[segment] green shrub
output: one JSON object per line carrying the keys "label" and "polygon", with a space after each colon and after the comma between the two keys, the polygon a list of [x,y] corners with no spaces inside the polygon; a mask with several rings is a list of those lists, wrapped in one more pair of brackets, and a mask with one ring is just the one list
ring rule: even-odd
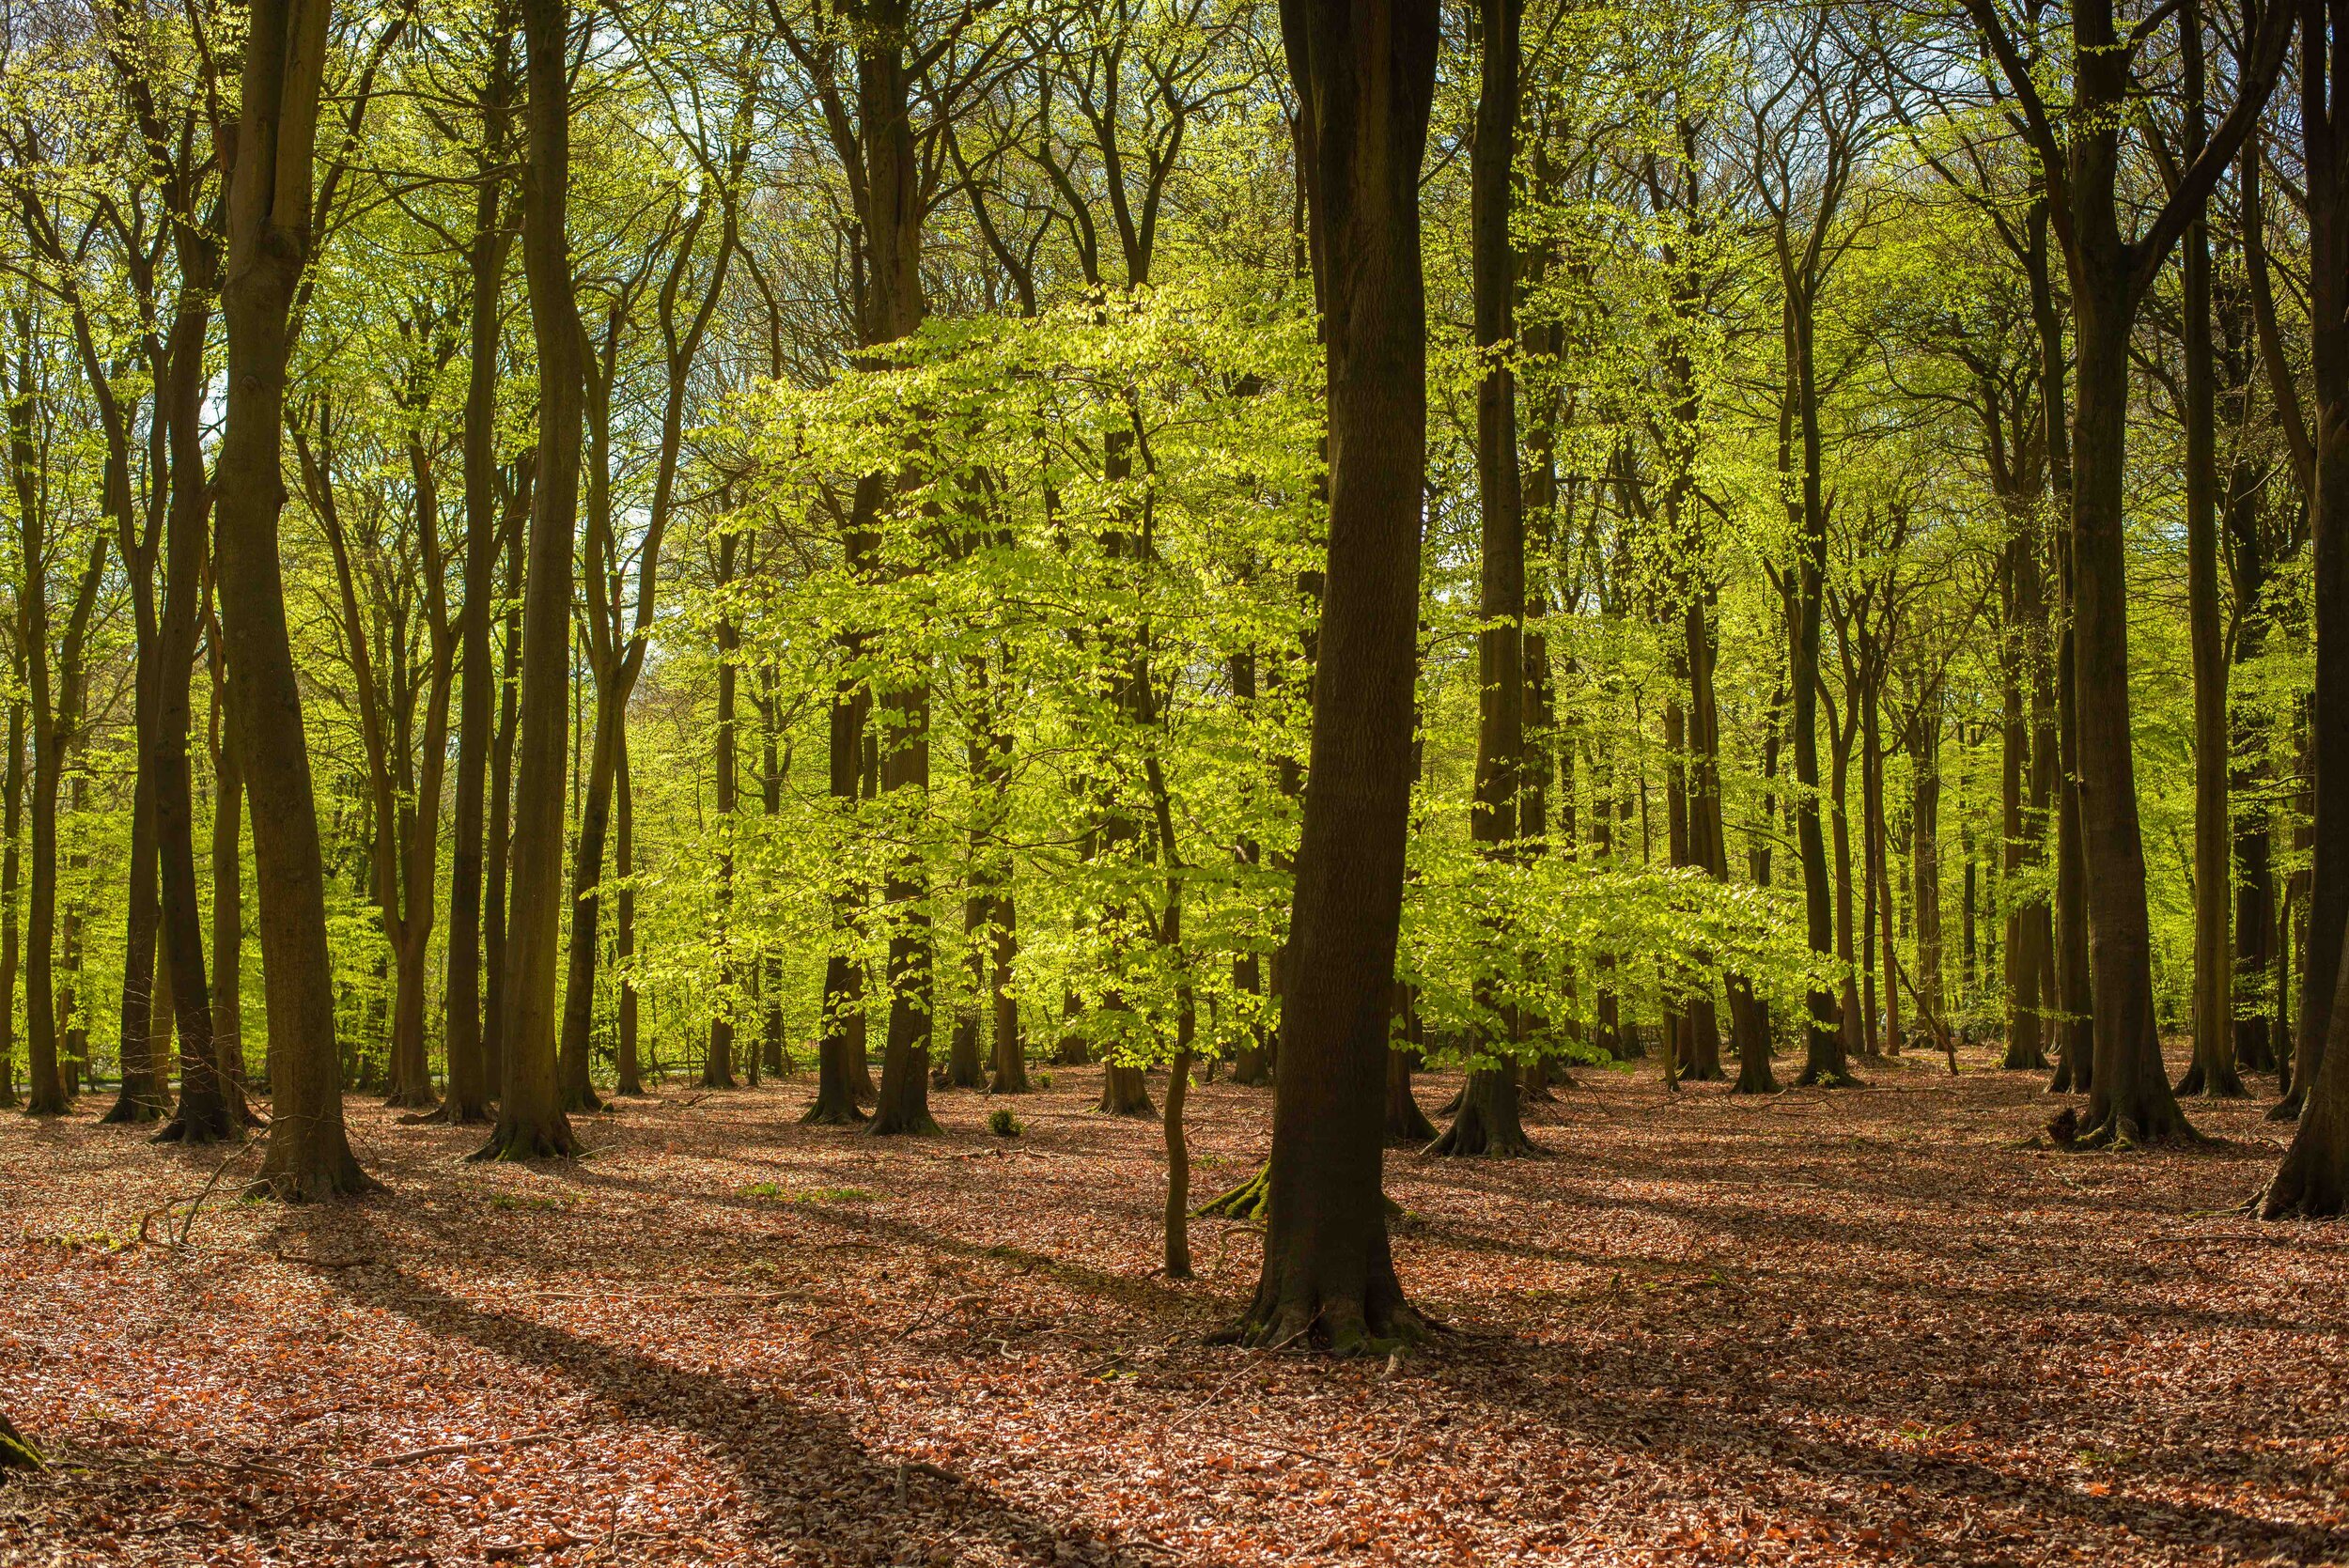
{"label": "green shrub", "polygon": [[1020,1136],[1024,1128],[1008,1107],[995,1110],[989,1116],[988,1124],[989,1131],[999,1137],[1013,1138]]}

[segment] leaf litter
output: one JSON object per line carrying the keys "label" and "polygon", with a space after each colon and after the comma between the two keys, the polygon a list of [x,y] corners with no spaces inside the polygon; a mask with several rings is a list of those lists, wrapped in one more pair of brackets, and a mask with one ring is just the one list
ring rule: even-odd
{"label": "leaf litter", "polygon": [[[1870,1063],[1871,1088],[1756,1100],[1592,1070],[1532,1118],[1548,1158],[1492,1163],[1389,1157],[1404,1284],[1446,1331],[1403,1356],[1349,1361],[1206,1346],[1253,1287],[1260,1234],[1199,1220],[1197,1281],[1158,1273],[1164,1160],[1154,1124],[1095,1116],[1093,1073],[1067,1070],[1021,1106],[1019,1147],[989,1136],[984,1096],[939,1093],[941,1139],[884,1141],[797,1123],[809,1085],[657,1097],[580,1122],[592,1157],[565,1168],[467,1165],[477,1130],[411,1126],[354,1098],[353,1131],[386,1196],[313,1212],[213,1197],[176,1243],[219,1154],[149,1147],[135,1129],[0,1118],[0,1401],[54,1467],[0,1486],[0,1563],[1006,1565],[1706,1563],[2192,1564],[2349,1562],[2349,1229],[2259,1225],[2239,1213],[2279,1148],[2258,1103],[2192,1107],[2210,1149],[2091,1157],[2034,1145],[2050,1105],[2036,1077],[1983,1070],[1951,1080],[1922,1064]],[[1202,1196],[1263,1157],[1270,1096],[1220,1082],[1193,1094],[1189,1123]]]}

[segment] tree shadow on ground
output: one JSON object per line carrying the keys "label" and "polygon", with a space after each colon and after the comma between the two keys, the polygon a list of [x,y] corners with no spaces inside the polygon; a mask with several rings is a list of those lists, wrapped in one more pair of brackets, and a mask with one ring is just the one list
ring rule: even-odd
{"label": "tree shadow on ground", "polygon": [[757,1513],[761,1541],[807,1564],[918,1563],[989,1543],[1017,1561],[1081,1561],[1105,1568],[1159,1568],[1171,1549],[1143,1544],[1090,1541],[1083,1530],[1015,1506],[977,1482],[872,1453],[841,1419],[794,1402],[749,1376],[675,1365],[631,1348],[480,1307],[401,1272],[356,1271],[339,1281],[353,1302],[397,1314],[434,1337],[459,1337],[484,1350],[557,1375],[614,1404],[616,1419],[634,1424],[665,1425],[699,1436],[730,1460],[745,1498]]}

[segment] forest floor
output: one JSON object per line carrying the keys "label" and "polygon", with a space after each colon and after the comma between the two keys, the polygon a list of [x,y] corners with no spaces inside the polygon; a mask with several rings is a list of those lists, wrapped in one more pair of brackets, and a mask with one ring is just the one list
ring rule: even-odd
{"label": "forest floor", "polygon": [[[2055,1106],[2039,1082],[1972,1057],[1953,1080],[1935,1059],[1867,1064],[1871,1088],[1741,1101],[1708,1084],[1667,1096],[1652,1074],[1587,1070],[1534,1120],[1549,1158],[1494,1164],[1390,1157],[1399,1271],[1417,1305],[1453,1330],[1401,1358],[1354,1361],[1207,1347],[1253,1284],[1257,1234],[1200,1221],[1196,1282],[1157,1276],[1164,1167],[1157,1126],[1093,1115],[1097,1075],[1076,1069],[1017,1106],[1025,1137],[990,1138],[982,1095],[938,1094],[943,1138],[886,1142],[798,1125],[806,1079],[735,1093],[668,1092],[582,1124],[592,1157],[568,1168],[467,1165],[475,1131],[409,1126],[354,1097],[353,1136],[386,1195],[319,1212],[237,1202],[224,1180],[179,1247],[166,1244],[221,1157],[148,1147],[135,1130],[0,1117],[0,1403],[55,1467],[0,1485],[0,1563],[1052,1564],[2094,1563],[2349,1562],[2349,1227],[2259,1225],[2239,1215],[2280,1143],[2256,1105],[2193,1108],[2211,1148],[2112,1157],[2030,1146]],[[1268,1093],[1214,1084],[1190,1102],[1201,1191],[1248,1173],[1266,1148]]]}

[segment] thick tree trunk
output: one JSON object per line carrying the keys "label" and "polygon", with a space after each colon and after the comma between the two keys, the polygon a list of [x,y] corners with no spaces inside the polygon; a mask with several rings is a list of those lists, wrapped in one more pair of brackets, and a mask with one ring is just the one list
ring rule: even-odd
{"label": "thick tree trunk", "polygon": [[522,235],[523,268],[538,359],[539,434],[527,543],[509,894],[500,1003],[503,1089],[497,1123],[479,1157],[516,1159],[572,1156],[577,1144],[563,1105],[556,1061],[555,988],[561,922],[570,625],[583,403],[583,338],[575,307],[566,236],[568,164],[568,20],[566,0],[521,0],[528,98]]}
{"label": "thick tree trunk", "polygon": [[[857,1092],[865,1072],[862,1026],[865,1004],[863,966],[855,955],[836,949],[827,959],[820,1024],[817,1094],[801,1120],[819,1125],[852,1125],[863,1119]],[[837,685],[829,712],[829,794],[834,811],[844,821],[852,814],[862,792],[862,759],[869,700],[863,681],[844,680]],[[834,890],[832,914],[836,944],[860,942],[864,888],[852,880]]]}
{"label": "thick tree trunk", "polygon": [[1381,1188],[1382,1101],[1412,772],[1411,742],[1425,434],[1425,311],[1419,259],[1419,190],[1440,28],[1437,8],[1425,0],[1283,0],[1282,28],[1299,98],[1315,247],[1323,259],[1330,420],[1330,551],[1316,666],[1312,744],[1286,963],[1263,1265],[1257,1291],[1232,1335],[1250,1343],[1289,1344],[1313,1336],[1338,1352],[1363,1351],[1421,1331],[1393,1270]]}
{"label": "thick tree trunk", "polygon": [[215,575],[228,670],[230,723],[251,802],[273,1094],[271,1131],[257,1186],[287,1201],[321,1200],[371,1188],[350,1153],[343,1120],[331,952],[327,940],[323,871],[298,675],[290,647],[277,533],[285,493],[280,460],[290,305],[307,254],[311,220],[308,171],[328,30],[326,0],[257,0],[247,14],[242,114],[229,202],[228,261],[222,310],[227,327],[226,416],[216,468]]}
{"label": "thick tree trunk", "polygon": [[2349,7],[2338,0],[2300,6],[2301,121],[2308,197],[2310,359],[2312,401],[2308,416],[2310,455],[2309,480],[2315,671],[2310,741],[2314,798],[2311,861],[2292,1099],[2314,1088],[2329,1052],[2344,937],[2349,937]]}

